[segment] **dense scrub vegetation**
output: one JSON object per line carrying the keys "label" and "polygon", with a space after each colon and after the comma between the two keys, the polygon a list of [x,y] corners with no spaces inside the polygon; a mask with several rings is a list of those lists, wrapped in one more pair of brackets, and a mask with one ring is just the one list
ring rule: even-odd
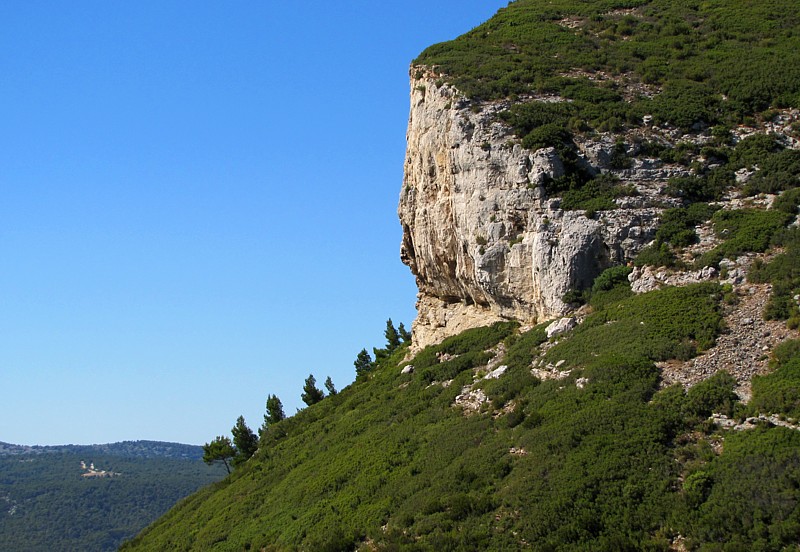
{"label": "dense scrub vegetation", "polygon": [[[744,253],[762,253],[772,246],[785,246],[787,252],[766,268],[759,261],[751,275],[751,280],[757,282],[772,282],[776,287],[776,298],[770,308],[770,318],[790,318],[787,298],[792,290],[800,288],[789,267],[796,266],[796,229],[787,228],[796,218],[800,201],[800,162],[794,162],[800,152],[786,148],[773,136],[757,134],[740,141],[735,147],[724,147],[719,150],[724,160],[713,170],[690,177],[671,179],[666,188],[670,194],[684,199],[684,206],[665,210],[653,243],[640,252],[635,261],[636,266],[649,265],[671,267],[680,266],[675,251],[697,242],[696,226],[710,220],[721,244],[693,260],[695,267],[718,266],[723,258],[733,259]],[[740,190],[745,197],[766,193],[780,193],[770,209],[747,208],[732,210],[721,210],[719,205],[705,202],[720,199],[725,191],[734,186],[733,171],[739,169],[756,170]]]}
{"label": "dense scrub vegetation", "polygon": [[[615,207],[615,198],[635,193],[631,187],[616,185],[607,178],[597,179],[578,159],[573,138],[578,134],[623,130],[647,124],[668,125],[688,132],[711,128],[714,140],[702,148],[689,142],[675,145],[654,141],[632,145],[636,154],[661,158],[665,162],[689,164],[689,159],[705,156],[714,170],[695,167],[697,175],[672,182],[674,193],[690,202],[718,200],[732,183],[735,169],[757,165],[760,170],[745,189],[749,195],[795,188],[800,177],[800,152],[783,149],[767,136],[754,136],[732,149],[729,129],[737,124],[763,122],[774,119],[776,108],[800,107],[800,4],[792,0],[761,2],[646,0],[537,1],[517,0],[498,12],[495,17],[457,39],[429,47],[413,63],[432,67],[472,99],[474,110],[484,101],[508,97],[514,101],[498,116],[512,127],[522,146],[531,149],[553,146],[564,163],[566,175],[545,184],[548,195],[563,195],[565,209],[586,209],[588,215]],[[619,143],[612,156],[611,169],[625,169],[630,161],[625,143]],[[675,263],[661,243],[647,254],[651,261],[667,265]],[[531,100],[530,95],[557,95],[567,101],[559,102]]]}
{"label": "dense scrub vegetation", "polygon": [[759,283],[768,282],[772,284],[772,294],[764,314],[766,319],[788,320],[788,327],[795,329],[800,327],[800,309],[795,298],[800,292],[800,230],[796,227],[780,232],[773,236],[773,243],[784,248],[783,252],[779,254],[766,264],[757,260],[748,275],[750,281]]}
{"label": "dense scrub vegetation", "polygon": [[[733,444],[718,455],[709,445],[719,438],[706,420],[712,412],[735,414],[738,410],[733,379],[723,372],[686,392],[680,386],[659,390],[655,359],[686,358],[711,345],[720,330],[720,287],[704,284],[631,296],[621,269],[613,269],[599,278],[589,300],[597,309],[591,317],[543,354],[544,325],[519,334],[516,324],[502,323],[469,331],[426,349],[405,363],[406,346],[401,346],[351,386],[268,428],[256,455],[224,481],[189,498],[123,548],[186,550],[354,550],[368,545],[387,550],[507,550],[511,549],[664,550],[679,533],[691,546],[716,551],[724,540],[749,549],[778,550],[800,538],[797,479],[800,474],[800,454],[796,432],[774,427],[725,438]],[[467,416],[454,404],[457,396],[474,383],[488,397],[480,412]],[[571,371],[564,379],[540,380],[531,375],[530,365],[540,360]],[[784,383],[755,388],[765,402],[786,396]],[[480,380],[480,375],[501,362],[509,367],[503,378]],[[781,489],[781,501],[769,501],[765,493]],[[748,491],[765,498],[753,502],[739,498]],[[782,352],[778,362],[791,365]]]}
{"label": "dense scrub vegetation", "polygon": [[774,413],[788,416],[794,419],[800,419],[800,340],[789,340],[775,348],[771,374],[764,376],[755,377],[752,382],[753,392],[752,406],[754,410]]}
{"label": "dense scrub vegetation", "polygon": [[[116,550],[122,541],[133,536],[180,500],[203,486],[221,479],[225,472],[204,465],[200,460],[201,448],[168,443],[130,442],[110,445],[49,447],[3,447],[12,451],[0,456],[0,550],[12,550],[17,552],[61,550],[78,550],[92,552]],[[113,478],[84,478],[81,460],[88,465],[93,462],[97,468],[119,473]]]}
{"label": "dense scrub vegetation", "polygon": [[[517,0],[498,12],[495,17],[453,41],[428,47],[414,62],[435,67],[470,97],[483,100],[533,93],[555,93],[572,100],[568,106],[551,107],[543,121],[575,129],[587,126],[601,130],[615,130],[626,124],[638,124],[644,114],[651,114],[656,123],[688,128],[698,121],[712,125],[721,122],[736,122],[772,107],[800,107],[800,36],[796,31],[800,23],[800,6],[792,0],[761,2],[638,0],[549,1]],[[624,102],[616,80],[586,78],[601,72],[620,80],[657,86],[663,91],[653,97],[642,94],[632,102]]]}

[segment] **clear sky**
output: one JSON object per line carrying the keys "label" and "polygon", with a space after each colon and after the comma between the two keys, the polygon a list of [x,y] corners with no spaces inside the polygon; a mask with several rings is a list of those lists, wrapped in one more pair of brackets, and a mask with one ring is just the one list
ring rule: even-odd
{"label": "clear sky", "polygon": [[267,393],[278,394],[288,415],[297,411],[304,379],[313,372],[320,386],[328,375],[340,389],[354,380],[353,360],[362,347],[382,346],[386,318],[412,326],[416,289],[410,271],[399,262],[400,226],[395,212],[401,184],[408,108],[408,64],[427,45],[457,37],[488,18],[507,1],[460,0],[388,2],[163,1],[0,1],[0,352],[0,441],[24,444],[83,444],[145,439],[201,444],[229,431],[240,413],[254,430],[262,421]]}

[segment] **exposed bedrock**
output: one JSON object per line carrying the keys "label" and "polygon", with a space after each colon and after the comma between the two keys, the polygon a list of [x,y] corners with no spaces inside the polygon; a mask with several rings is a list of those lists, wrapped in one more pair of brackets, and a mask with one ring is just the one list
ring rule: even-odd
{"label": "exposed bedrock", "polygon": [[569,289],[586,286],[607,266],[627,261],[652,237],[660,210],[646,207],[619,209],[602,213],[597,219],[587,218],[582,211],[561,211],[558,198],[547,198],[543,186],[547,179],[562,176],[565,167],[552,147],[531,151],[521,147],[509,129],[494,115],[506,106],[500,103],[475,108],[452,87],[414,68],[411,83],[411,106],[408,129],[404,179],[398,211],[403,230],[401,257],[416,277],[418,287],[417,318],[413,325],[414,348],[421,348],[467,329],[507,318],[531,324],[564,314],[566,307],[561,298]]}

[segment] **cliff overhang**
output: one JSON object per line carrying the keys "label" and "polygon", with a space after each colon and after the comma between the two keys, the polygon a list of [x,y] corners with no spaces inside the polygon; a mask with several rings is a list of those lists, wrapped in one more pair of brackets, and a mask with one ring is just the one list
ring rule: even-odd
{"label": "cliff overhang", "polygon": [[[509,318],[531,324],[564,314],[570,308],[562,299],[567,291],[588,286],[604,268],[629,261],[653,237],[661,208],[647,198],[627,202],[626,207],[589,217],[582,210],[563,210],[559,197],[548,197],[544,184],[564,175],[564,163],[553,147],[528,150],[497,115],[509,106],[508,100],[476,105],[427,67],[411,67],[411,99],[404,176],[398,212],[403,230],[401,260],[410,267],[418,284],[417,317],[413,325],[414,346],[419,349],[470,328]],[[579,156],[589,171],[600,172],[613,142],[606,138],[581,144]],[[664,170],[655,175],[640,171],[630,174],[628,180],[657,194],[653,176],[664,178]]]}

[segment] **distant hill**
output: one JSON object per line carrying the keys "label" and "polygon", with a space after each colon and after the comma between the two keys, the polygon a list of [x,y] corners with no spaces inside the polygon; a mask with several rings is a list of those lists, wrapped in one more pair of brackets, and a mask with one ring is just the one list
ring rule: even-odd
{"label": "distant hill", "polygon": [[203,455],[202,447],[194,445],[142,440],[136,441],[126,441],[108,444],[76,445],[36,446],[18,445],[0,442],[0,456],[31,454],[73,453],[78,454],[102,454],[135,458],[174,458],[194,460],[201,460]]}
{"label": "distant hill", "polygon": [[202,448],[198,446],[150,441],[128,441],[119,443],[92,445],[29,446],[0,442],[0,550],[22,552],[61,550],[100,551],[116,550],[123,540],[131,537],[187,495],[222,478],[225,472],[217,466],[209,467],[202,462]]}

